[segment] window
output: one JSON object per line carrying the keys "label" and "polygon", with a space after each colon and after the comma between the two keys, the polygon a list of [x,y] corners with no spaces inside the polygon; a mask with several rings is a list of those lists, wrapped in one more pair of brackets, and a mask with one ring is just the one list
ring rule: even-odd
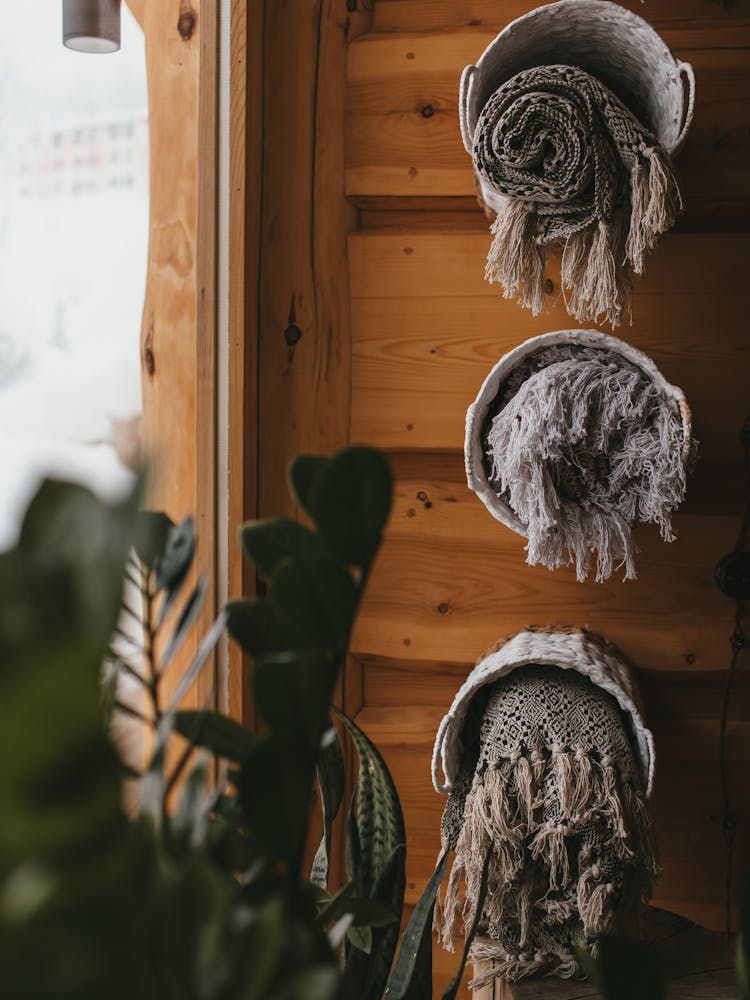
{"label": "window", "polygon": [[[5,13],[10,22],[0,37],[4,87],[0,100],[0,464],[0,548],[13,542],[21,511],[43,475],[76,478],[109,497],[127,488],[133,474],[127,466],[136,457],[141,404],[139,342],[148,238],[148,134],[145,60],[142,32],[123,4],[121,52],[105,56],[82,55],[62,47],[59,0],[37,0],[32,4],[12,4]],[[126,179],[116,157],[129,156]]]}

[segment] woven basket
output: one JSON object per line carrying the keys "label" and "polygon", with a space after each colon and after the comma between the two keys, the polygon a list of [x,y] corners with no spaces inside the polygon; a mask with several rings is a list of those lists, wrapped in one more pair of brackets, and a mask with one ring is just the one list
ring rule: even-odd
{"label": "woven basket", "polygon": [[[432,778],[436,792],[449,794],[460,768],[462,748],[460,735],[470,702],[480,688],[509,674],[517,668],[530,665],[548,665],[577,671],[613,696],[626,716],[641,767],[646,796],[650,796],[654,780],[655,760],[653,735],[644,723],[641,698],[630,666],[617,648],[598,636],[583,629],[531,629],[517,634],[480,660],[456,694],[449,710],[441,722],[435,740],[432,761]],[[444,780],[440,776],[441,764]]]}
{"label": "woven basket", "polygon": [[694,452],[691,412],[683,391],[666,380],[651,359],[626,342],[608,334],[592,330],[562,330],[541,335],[528,340],[501,358],[487,376],[476,398],[467,410],[464,454],[468,486],[482,501],[495,518],[522,536],[527,537],[527,528],[506,501],[496,493],[489,481],[484,461],[484,433],[487,417],[502,385],[514,369],[528,357],[552,346],[570,344],[596,348],[616,353],[642,370],[660,388],[666,399],[680,414],[683,429],[682,462],[686,470],[691,464]]}
{"label": "woven basket", "polygon": [[[681,149],[693,118],[696,81],[690,64],[676,60],[657,32],[641,17],[608,0],[560,0],[533,10],[509,24],[485,50],[475,65],[466,66],[461,77],[459,96],[459,115],[463,143],[468,153],[472,155],[474,133],[482,109],[496,88],[525,68],[558,63],[573,65],[596,77],[614,93],[658,139],[662,146],[673,156]],[[507,200],[478,180],[480,199],[489,210],[497,213]],[[687,105],[683,77],[687,79]]]}

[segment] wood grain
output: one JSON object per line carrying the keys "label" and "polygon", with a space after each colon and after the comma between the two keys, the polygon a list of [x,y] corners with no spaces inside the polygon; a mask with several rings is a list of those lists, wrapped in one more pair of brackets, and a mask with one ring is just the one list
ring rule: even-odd
{"label": "wood grain", "polygon": [[[688,0],[678,5],[672,0],[623,0],[621,5],[643,17],[675,47],[735,47],[748,44],[747,34],[750,5],[747,0],[736,0],[732,3],[719,5],[713,0]],[[433,31],[469,27],[499,32],[504,25],[537,5],[527,0],[507,0],[500,6],[493,0],[377,0],[372,26],[374,31],[390,32]]]}
{"label": "wood grain", "polygon": [[343,92],[346,44],[352,21],[339,17],[339,5],[332,0],[296,0],[283,4],[268,2],[265,7],[264,102],[261,250],[259,284],[259,381],[258,508],[261,515],[294,513],[285,482],[289,460],[302,451],[332,451],[347,442],[348,428],[350,350],[346,234],[355,226],[356,214],[343,196]]}
{"label": "wood grain", "polygon": [[674,520],[679,540],[667,546],[649,526],[636,529],[638,581],[623,584],[616,576],[602,584],[577,582],[571,566],[554,571],[525,565],[524,539],[495,521],[461,480],[425,476],[397,479],[394,508],[384,547],[379,555],[351,643],[356,656],[379,655],[403,659],[472,662],[500,638],[531,623],[585,624],[616,642],[638,667],[662,670],[724,668],[733,607],[714,584],[714,568],[719,558],[733,546],[738,526],[737,516],[678,514]]}
{"label": "wood grain", "polygon": [[[576,326],[553,292],[549,312],[537,317],[503,297],[498,287],[484,282],[483,269],[489,236],[451,231],[444,233],[358,233],[349,242],[352,289],[352,385],[351,438],[391,449],[462,449],[465,412],[494,363],[503,354],[533,335]],[[664,240],[645,277],[636,284],[633,308],[634,326],[619,328],[615,333],[650,355],[668,379],[684,389],[691,406],[702,459],[707,462],[734,462],[741,457],[736,438],[750,402],[746,374],[750,357],[750,343],[745,335],[744,267],[750,247],[748,234],[672,234]],[[557,261],[551,261],[547,270],[556,290],[559,286]],[[716,385],[721,385],[721,406],[716,405]]]}
{"label": "wood grain", "polygon": [[[346,132],[346,193],[355,200],[366,199],[368,208],[380,197],[392,205],[392,199],[419,196],[461,196],[470,205],[474,199],[474,183],[470,163],[459,136],[457,102],[458,81],[464,66],[475,61],[495,34],[494,30],[459,30],[406,34],[366,34],[349,48]],[[686,222],[729,209],[748,218],[748,156],[750,145],[748,108],[745,95],[750,72],[750,51],[746,48],[702,48],[680,49],[678,57],[692,63],[698,80],[695,118],[685,148],[677,163],[687,209]],[[750,42],[750,19],[729,31],[738,46]],[[668,31],[665,40],[675,44]]]}

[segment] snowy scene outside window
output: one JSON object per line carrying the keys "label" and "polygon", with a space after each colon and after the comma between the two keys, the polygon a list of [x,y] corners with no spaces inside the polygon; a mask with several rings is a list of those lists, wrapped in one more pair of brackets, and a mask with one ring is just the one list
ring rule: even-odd
{"label": "snowy scene outside window", "polygon": [[0,548],[5,549],[16,537],[22,512],[40,479],[47,475],[80,481],[108,498],[122,493],[133,479],[130,466],[137,458],[140,407],[139,335],[145,283],[148,233],[148,125],[144,44],[141,30],[123,4],[121,51],[111,55],[89,55],[70,51],[61,44],[61,0],[6,5],[6,30],[0,36],[0,429]]}

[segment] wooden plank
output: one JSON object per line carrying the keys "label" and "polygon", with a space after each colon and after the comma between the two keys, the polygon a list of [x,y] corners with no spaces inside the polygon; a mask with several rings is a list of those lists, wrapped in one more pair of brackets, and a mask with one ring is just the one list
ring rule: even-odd
{"label": "wooden plank", "polygon": [[[287,487],[286,472],[290,460],[300,452],[330,452],[344,445],[348,439],[350,388],[349,288],[346,236],[356,225],[357,213],[344,196],[343,153],[343,95],[347,43],[370,24],[368,11],[343,13],[337,0],[292,0],[283,4],[268,0],[263,4],[263,121],[258,272],[249,278],[257,281],[258,337],[257,368],[257,516],[297,515]],[[335,886],[343,880],[343,841],[338,833],[333,848],[332,879]],[[308,838],[309,860],[317,847],[320,831],[313,827]],[[350,745],[346,749],[349,789],[353,781]],[[358,671],[349,671],[356,689]],[[345,683],[341,698],[349,701]]]}
{"label": "wooden plank", "polygon": [[667,670],[723,670],[734,608],[714,584],[714,569],[718,558],[733,547],[738,527],[738,515],[679,514],[674,518],[679,540],[667,546],[649,526],[636,530],[638,581],[623,584],[616,575],[604,584],[577,582],[571,566],[554,571],[525,566],[524,539],[495,521],[461,480],[405,475],[397,480],[394,508],[383,549],[379,555],[352,640],[352,650],[360,659],[372,655],[411,660],[470,663],[500,638],[532,623],[585,624],[616,642],[636,665],[644,669]]}
{"label": "wooden plank", "polygon": [[[676,48],[697,46],[734,47],[744,44],[750,7],[748,0],[735,0],[730,4],[719,5],[712,0],[688,0],[678,6],[671,0],[624,0],[622,5],[648,20],[658,32],[669,36],[669,44]],[[487,28],[494,32],[537,5],[529,0],[506,0],[500,8],[495,0],[378,0],[374,11],[373,30],[387,32],[431,31],[461,27]]]}
{"label": "wooden plank", "polygon": [[[228,505],[227,594],[233,597],[254,594],[255,576],[237,541],[237,530],[240,524],[257,516],[257,500],[258,275],[260,250],[261,178],[263,140],[263,27],[262,6],[258,4],[248,6],[244,0],[230,0],[230,76],[229,195],[232,208],[229,219],[228,282],[228,332],[229,346],[228,397],[229,412],[227,471]],[[226,709],[235,718],[251,724],[255,721],[248,686],[249,665],[238,645],[230,641],[226,693]]]}
{"label": "wooden plank", "polygon": [[[535,318],[483,279],[484,260],[489,244],[489,235],[449,231],[445,233],[353,234],[349,243],[352,290],[352,387],[351,438],[391,449],[462,449],[465,412],[493,364],[501,355],[529,337],[551,330],[576,327],[553,291],[549,312]],[[750,402],[746,374],[750,353],[745,332],[744,262],[750,250],[748,234],[670,234],[650,261],[647,275],[636,284],[633,306],[634,326],[619,328],[616,333],[651,356],[669,380],[683,387],[691,406],[703,461],[734,463],[739,457],[737,435]],[[557,261],[550,261],[547,271],[555,289],[559,288]],[[721,386],[722,406],[716,406],[716,386]]]}
{"label": "wooden plank", "polygon": [[[477,59],[495,32],[457,30],[409,35],[371,34],[363,37],[350,47],[348,70],[346,136],[346,193],[355,200],[365,199],[371,208],[375,199],[422,196],[462,196],[470,203],[475,191],[470,161],[459,137],[457,102],[458,81],[463,67]],[[728,204],[747,213],[750,140],[745,92],[750,72],[750,49],[682,49],[679,57],[693,63],[698,83],[695,119],[685,148],[677,163],[687,209],[686,222]],[[750,21],[746,23],[743,36],[750,36]]]}
{"label": "wooden plank", "polygon": [[286,484],[286,467],[293,456],[302,451],[331,451],[346,442],[348,430],[349,384],[349,344],[346,233],[356,225],[356,213],[343,197],[343,113],[341,94],[344,84],[346,43],[349,31],[364,19],[364,14],[341,20],[335,0],[297,1],[284,4],[268,2],[265,10],[263,191],[259,293],[260,332],[259,361],[259,511],[261,515],[294,513]]}

